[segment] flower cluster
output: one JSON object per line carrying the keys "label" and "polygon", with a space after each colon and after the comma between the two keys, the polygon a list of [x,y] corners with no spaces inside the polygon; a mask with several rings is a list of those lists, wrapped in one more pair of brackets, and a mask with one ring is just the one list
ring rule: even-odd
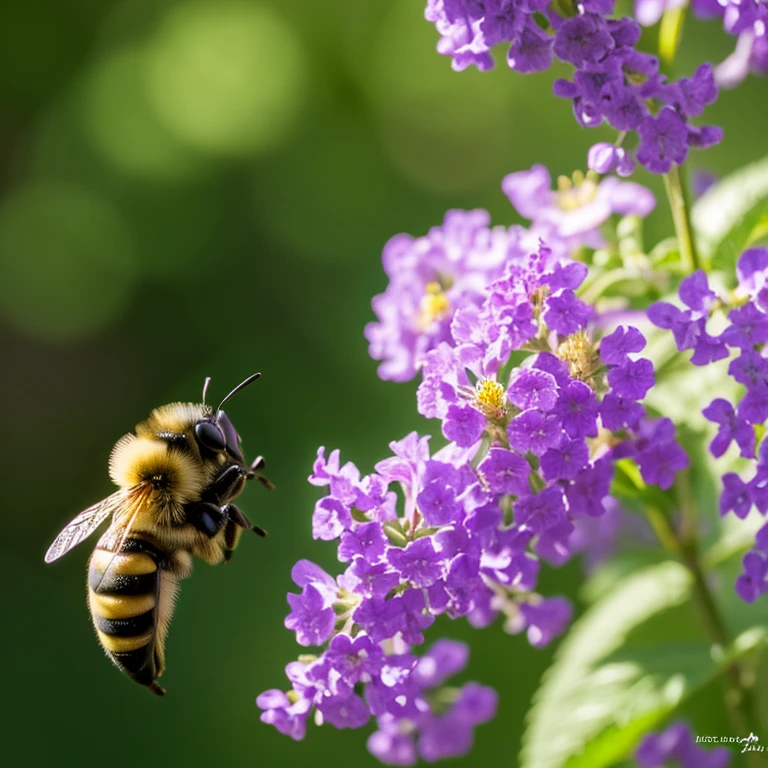
{"label": "flower cluster", "polygon": [[[685,160],[689,147],[708,147],[722,140],[722,129],[712,126],[695,127],[689,120],[701,115],[705,106],[717,100],[717,87],[711,66],[703,63],[692,76],[671,83],[660,73],[658,57],[635,50],[640,36],[640,26],[631,18],[606,18],[613,12],[614,0],[581,0],[573,16],[560,16],[558,4],[551,4],[546,0],[428,0],[425,14],[441,35],[438,52],[452,56],[454,69],[460,70],[472,65],[484,70],[494,66],[490,50],[498,44],[509,44],[507,59],[510,68],[525,73],[549,69],[555,57],[576,69],[572,80],[557,80],[554,87],[555,95],[572,100],[575,118],[583,127],[596,127],[606,122],[622,134],[636,131],[639,141],[635,159],[651,172],[664,173]],[[633,172],[635,161],[632,152],[622,147],[600,143],[589,154],[590,167],[600,173],[616,172],[625,176]],[[547,21],[547,30],[542,29],[538,20]]]}
{"label": "flower cluster", "polygon": [[[674,429],[668,418],[652,423],[639,403],[655,383],[651,360],[633,357],[647,344],[640,330],[622,325],[596,343],[587,325],[595,312],[575,294],[588,270],[580,263],[561,264],[544,245],[524,261],[508,263],[504,275],[489,285],[484,303],[457,311],[451,327],[453,345],[443,342],[424,357],[423,378],[418,391],[418,412],[427,417],[441,419],[444,435],[459,447],[470,449],[483,439],[493,447],[478,466],[492,491],[517,495],[516,518],[528,516],[531,503],[544,518],[560,522],[567,508],[569,518],[601,515],[616,459],[635,458],[647,483],[670,488],[675,472],[688,466],[688,458],[675,441]],[[527,474],[530,465],[529,489],[506,488],[502,478]],[[529,354],[511,373],[508,388],[504,386],[508,360],[512,354]],[[570,522],[559,531],[565,540],[572,530]],[[534,531],[543,534],[548,526]],[[560,540],[555,549],[565,548]]]}
{"label": "flower cluster", "polygon": [[405,234],[396,235],[385,246],[382,260],[389,282],[385,292],[375,297],[372,304],[378,320],[365,328],[371,356],[380,361],[379,374],[383,379],[403,381],[413,378],[422,364],[426,353],[451,339],[451,325],[457,312],[479,306],[484,301],[486,287],[503,273],[506,263],[524,261],[543,239],[555,258],[566,263],[571,253],[581,247],[599,248],[605,243],[599,228],[613,215],[645,217],[655,207],[655,200],[651,192],[640,185],[610,177],[597,181],[592,174],[558,179],[558,190],[553,190],[549,172],[544,166],[536,165],[529,170],[510,174],[503,180],[502,189],[518,213],[531,221],[531,226],[491,227],[487,211],[448,211],[442,226],[431,229],[427,235],[415,238]]}
{"label": "flower cluster", "polygon": [[697,746],[690,728],[683,722],[672,723],[663,733],[650,733],[645,736],[635,754],[639,768],[666,768],[670,766],[679,766],[679,768],[727,768],[730,763],[730,751],[724,747],[717,747],[711,750],[706,750]]}
{"label": "flower cluster", "polygon": [[[414,765],[420,757],[430,762],[467,753],[472,745],[474,727],[494,717],[498,699],[492,689],[470,682],[459,688],[442,685],[448,678],[462,671],[467,663],[469,652],[466,644],[444,639],[436,642],[424,656],[416,657],[403,645],[391,648],[388,654],[364,632],[353,638],[341,632],[335,636],[322,657],[290,663],[286,670],[293,687],[287,694],[275,689],[264,692],[256,701],[262,711],[261,720],[297,740],[303,739],[308,717],[314,707],[316,721],[329,723],[338,728],[360,728],[375,715],[379,729],[369,737],[368,746],[371,753],[385,764],[405,766]],[[301,561],[294,570],[294,577],[311,587],[313,577],[323,584],[326,580],[313,564]],[[363,688],[365,700],[354,691]]]}
{"label": "flower cluster", "polygon": [[[733,54],[715,68],[715,76],[720,87],[733,88],[743,81],[749,73],[761,75],[768,74],[768,4],[763,0],[692,0],[691,4],[694,13],[701,18],[722,18],[724,30],[737,38],[736,46]],[[658,0],[645,0],[645,2],[658,2]]]}
{"label": "flower cluster", "polygon": [[[502,615],[507,632],[526,632],[530,644],[543,647],[566,628],[572,615],[569,601],[536,591],[541,560],[561,566],[576,548],[575,521],[603,516],[617,461],[635,460],[646,483],[668,488],[689,459],[676,442],[671,420],[650,420],[640,402],[656,381],[652,362],[639,356],[647,341],[636,327],[620,326],[602,337],[595,310],[577,295],[588,268],[566,256],[575,243],[601,243],[598,227],[614,212],[649,211],[654,199],[640,187],[633,196],[622,195],[622,188],[638,186],[609,180],[594,184],[590,210],[581,218],[558,207],[546,170],[537,168],[507,177],[503,187],[513,203],[531,215],[532,229],[493,230],[479,213],[451,212],[444,226],[421,239],[392,240],[383,254],[391,285],[374,303],[382,322],[367,329],[373,354],[384,358],[383,376],[404,378],[421,368],[417,410],[425,417],[440,419],[448,445],[431,453],[428,438],[414,433],[390,445],[392,453],[368,475],[321,447],[309,481],[329,491],[314,507],[313,538],[337,542],[337,556],[347,569],[336,578],[306,560],[294,567],[293,577],[301,592],[288,595],[291,611],[285,621],[300,645],[325,648],[318,654],[288,665],[289,692],[269,691],[259,699],[265,721],[300,739],[310,714],[337,727],[361,727],[374,717],[380,729],[369,740],[369,750],[385,762],[401,765],[465,752],[471,741],[473,728],[493,715],[496,694],[473,683],[446,697],[439,684],[467,661],[445,640],[421,658],[414,653],[437,616],[466,617],[473,626],[485,627]],[[425,288],[441,279],[444,314],[420,326]],[[559,245],[556,253],[541,240],[545,232]]]}
{"label": "flower cluster", "polygon": [[[715,398],[703,411],[704,416],[719,427],[709,451],[718,459],[735,443],[741,457],[754,464],[754,472],[748,482],[734,472],[724,474],[720,508],[722,516],[732,512],[742,520],[754,506],[764,517],[768,512],[768,443],[764,442],[757,451],[756,428],[768,420],[768,248],[753,248],[744,252],[737,263],[739,295],[730,302],[712,291],[704,271],[698,271],[681,282],[679,295],[685,309],[661,301],[648,308],[648,316],[654,324],[673,333],[678,350],[693,350],[691,363],[701,366],[730,357],[728,373],[744,390],[735,405],[721,397]],[[744,557],[744,573],[737,579],[736,588],[742,599],[750,603],[768,590],[768,524],[758,533],[756,550]],[[726,327],[715,336],[707,330],[710,316],[728,308]]]}

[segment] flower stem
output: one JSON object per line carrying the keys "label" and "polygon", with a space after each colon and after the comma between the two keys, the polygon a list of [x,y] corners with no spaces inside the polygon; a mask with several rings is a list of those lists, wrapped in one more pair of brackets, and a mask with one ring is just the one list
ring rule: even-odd
{"label": "flower stem", "polygon": [[670,171],[664,175],[665,187],[673,218],[682,263],[689,274],[699,268],[699,261],[693,234],[689,212],[689,205],[682,181],[681,167],[673,165]]}
{"label": "flower stem", "polygon": [[[728,651],[732,641],[728,629],[715,600],[701,563],[697,540],[697,513],[690,489],[690,479],[687,472],[682,472],[676,487],[682,522],[678,531],[667,516],[656,507],[648,509],[648,518],[653,530],[663,547],[678,558],[689,570],[693,578],[693,598],[701,617],[704,628],[713,646],[720,653]],[[734,661],[725,667],[725,703],[734,732],[741,736],[760,732],[755,715],[751,691],[743,684],[741,666]],[[765,768],[768,764],[765,754],[748,752],[747,764],[753,768]]]}

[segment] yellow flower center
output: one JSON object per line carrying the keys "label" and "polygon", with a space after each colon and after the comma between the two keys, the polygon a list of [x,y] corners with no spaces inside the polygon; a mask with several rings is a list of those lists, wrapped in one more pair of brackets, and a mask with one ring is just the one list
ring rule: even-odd
{"label": "yellow flower center", "polygon": [[483,414],[490,418],[498,419],[504,416],[506,408],[506,399],[505,388],[499,383],[491,379],[484,379],[477,382],[475,390],[475,405]]}
{"label": "yellow flower center", "polygon": [[579,331],[565,339],[559,346],[557,350],[557,357],[568,363],[571,377],[587,382],[594,374],[599,362],[592,342],[584,331]]}
{"label": "yellow flower center", "polygon": [[592,201],[597,193],[597,182],[589,175],[585,176],[582,172],[576,171],[571,179],[565,176],[558,177],[557,184],[558,188],[557,201],[560,208],[565,211],[572,211]]}
{"label": "yellow flower center", "polygon": [[450,309],[450,303],[440,283],[436,282],[431,282],[426,285],[425,292],[420,301],[419,318],[419,328],[424,331],[437,320],[441,319],[447,315]]}

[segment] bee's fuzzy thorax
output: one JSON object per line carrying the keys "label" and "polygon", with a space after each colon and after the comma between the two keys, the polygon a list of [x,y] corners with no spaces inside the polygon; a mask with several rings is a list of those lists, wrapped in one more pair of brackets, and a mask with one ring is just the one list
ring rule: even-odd
{"label": "bee's fuzzy thorax", "polygon": [[115,445],[110,460],[110,475],[113,481],[121,487],[126,488],[143,485],[153,485],[161,496],[165,497],[176,506],[184,504],[197,497],[209,481],[208,473],[202,470],[199,460],[193,455],[174,449],[164,441],[146,437],[137,437],[128,434]]}
{"label": "bee's fuzzy thorax", "polygon": [[213,410],[210,406],[191,403],[172,403],[154,409],[147,420],[136,426],[136,434],[140,437],[154,437],[161,433],[170,433],[183,434],[190,430],[198,421],[212,416]]}

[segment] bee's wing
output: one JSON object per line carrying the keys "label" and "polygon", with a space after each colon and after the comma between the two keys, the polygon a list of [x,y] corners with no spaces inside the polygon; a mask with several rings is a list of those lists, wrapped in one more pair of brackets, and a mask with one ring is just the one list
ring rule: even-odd
{"label": "bee's wing", "polygon": [[49,548],[45,556],[45,562],[50,563],[59,558],[91,535],[106,518],[120,508],[123,502],[123,494],[119,491],[81,512],[61,531]]}

